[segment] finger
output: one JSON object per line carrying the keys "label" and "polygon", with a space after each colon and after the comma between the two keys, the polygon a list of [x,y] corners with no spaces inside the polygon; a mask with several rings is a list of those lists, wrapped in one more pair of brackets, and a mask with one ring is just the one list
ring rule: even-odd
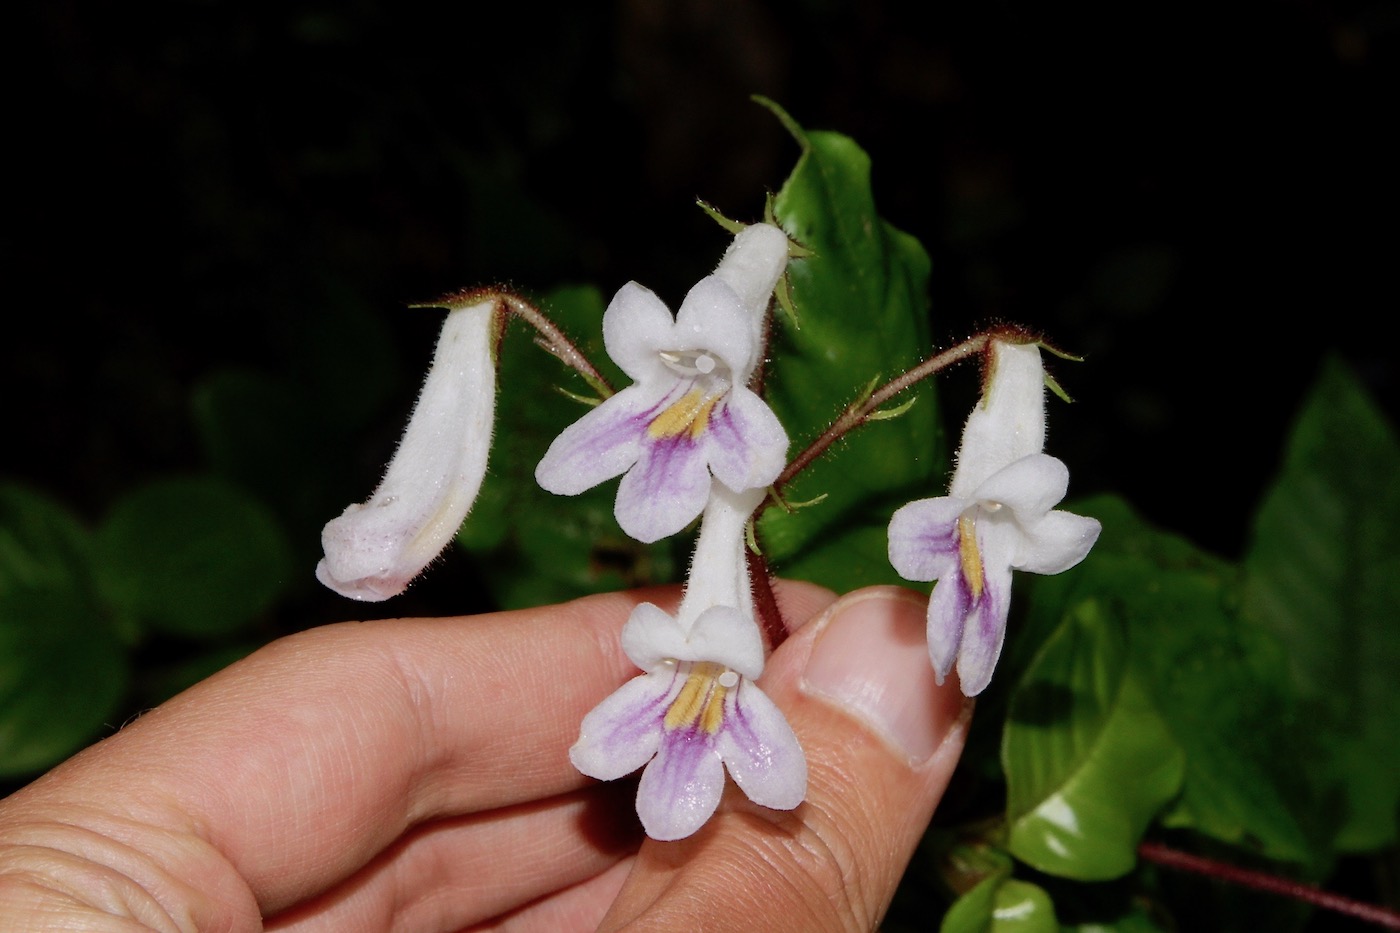
{"label": "finger", "polygon": [[622,785],[602,785],[547,800],[429,823],[411,830],[346,882],[268,922],[266,930],[281,933],[339,933],[346,930],[456,930],[501,915],[598,876],[625,855],[634,854],[641,834],[629,816],[632,806],[630,790]]}
{"label": "finger", "polygon": [[[264,912],[279,910],[354,872],[411,826],[437,816],[462,814],[564,793],[585,783],[566,760],[579,720],[591,705],[633,672],[617,645],[617,631],[638,599],[675,600],[669,591],[603,596],[545,609],[460,619],[417,619],[329,626],[280,640],[195,687],[16,794],[5,810],[10,820],[78,813],[86,830],[197,876],[194,885],[237,903],[239,886],[225,876],[231,871],[246,881]],[[166,885],[162,863],[149,867],[152,885]],[[57,848],[85,841],[59,832]]]}
{"label": "finger", "polygon": [[464,933],[590,933],[596,929],[624,883],[632,867],[632,856],[617,862],[600,874],[572,887],[550,894],[515,911],[471,928]]}
{"label": "finger", "polygon": [[601,929],[691,930],[703,915],[706,929],[873,930],[877,926],[958,760],[970,710],[955,683],[936,686],[924,639],[926,599],[901,588],[883,587],[856,592],[836,602],[823,616],[801,629],[773,654],[760,685],[786,714],[806,753],[810,772],[806,801],[791,813],[756,807],[731,785],[716,816],[694,836],[676,843],[645,842],[625,887]]}
{"label": "finger", "polygon": [[[93,859],[131,881],[133,893],[161,890],[187,914],[249,923],[301,901],[350,876],[410,827],[434,818],[465,814],[566,793],[586,783],[566,758],[583,714],[636,671],[618,648],[618,630],[638,601],[672,605],[678,592],[668,589],[593,597],[560,606],[462,619],[416,619],[330,626],[280,640],[185,693],[12,796],[0,816],[0,842],[19,831],[31,843]],[[801,585],[788,602],[819,605],[829,594]]]}

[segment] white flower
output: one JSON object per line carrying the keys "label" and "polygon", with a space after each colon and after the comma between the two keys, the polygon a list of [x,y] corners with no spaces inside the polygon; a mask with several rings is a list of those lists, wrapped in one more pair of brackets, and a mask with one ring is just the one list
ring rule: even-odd
{"label": "white flower", "polygon": [[537,467],[536,479],[547,491],[572,496],[623,473],[614,509],[621,529],[642,542],[652,542],[678,532],[701,513],[711,493],[712,478],[735,492],[768,486],[783,469],[789,438],[768,406],[746,386],[762,349],[762,326],[768,302],[787,261],[788,239],[779,228],[759,223],[745,228],[736,238],[715,273],[701,280],[687,295],[675,317],[655,294],[634,282],[624,286],[609,305],[602,324],[607,353],[634,382],[599,405],[557,437]]}
{"label": "white flower", "polygon": [[794,809],[806,796],[807,768],[802,749],[780,710],[754,683],[764,667],[764,647],[753,613],[743,549],[744,523],[763,495],[761,489],[738,495],[720,489],[707,507],[684,598],[675,618],[650,603],[638,605],[623,630],[621,646],[643,673],[629,681],[586,716],[569,757],[581,772],[604,781],[622,777],[645,765],[637,796],[637,810],[648,836],[663,841],[691,835],[713,815],[722,794],[725,768],[751,801],[775,809]]}
{"label": "white flower", "polygon": [[324,557],[315,570],[319,581],[344,596],[365,601],[380,601],[398,594],[453,539],[474,502],[485,473],[493,423],[496,370],[493,349],[498,331],[498,302],[495,298],[450,310],[443,325],[434,358],[408,426],[381,483],[368,502],[350,505],[343,514],[328,523],[322,533]]}
{"label": "white flower", "polygon": [[637,792],[637,812],[649,837],[669,841],[693,834],[713,814],[722,795],[725,767],[753,802],[776,809],[793,809],[805,798],[807,772],[802,750],[781,712],[753,682],[763,667],[763,649],[757,628],[734,607],[713,607],[702,613],[688,633],[670,616],[652,604],[639,605],[624,628],[623,647],[644,673],[628,682],[587,715],[569,757],[580,772],[604,780],[619,778],[646,764]]}
{"label": "white flower", "polygon": [[889,561],[902,576],[918,581],[937,580],[928,608],[929,653],[940,684],[956,664],[963,693],[972,697],[987,687],[1004,641],[1013,569],[1045,574],[1059,573],[1081,562],[1097,539],[1101,528],[1096,520],[1052,509],[1066,494],[1069,472],[1062,462],[1041,452],[1045,438],[1044,373],[1036,344],[994,341],[990,349],[991,367],[983,397],[968,418],[948,496],[911,502],[894,513],[889,528]]}

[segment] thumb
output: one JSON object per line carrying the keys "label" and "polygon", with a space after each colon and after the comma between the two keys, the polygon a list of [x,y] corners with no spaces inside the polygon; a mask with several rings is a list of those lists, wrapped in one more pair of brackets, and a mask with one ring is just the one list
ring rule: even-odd
{"label": "thumb", "polygon": [[719,811],[697,834],[676,842],[646,841],[619,896],[599,929],[692,930],[875,930],[960,756],[971,708],[953,680],[937,687],[924,638],[927,598],[897,587],[876,587],[849,593],[801,628],[772,655],[759,685],[785,714],[805,750],[810,775],[806,800],[794,811],[774,811],[750,803],[736,787],[728,787]]}

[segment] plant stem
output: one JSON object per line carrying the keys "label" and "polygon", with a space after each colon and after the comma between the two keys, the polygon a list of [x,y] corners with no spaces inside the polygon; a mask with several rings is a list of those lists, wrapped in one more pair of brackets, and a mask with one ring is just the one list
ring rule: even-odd
{"label": "plant stem", "polygon": [[1344,914],[1386,929],[1400,930],[1400,912],[1388,908],[1357,901],[1302,883],[1183,852],[1155,842],[1142,842],[1138,848],[1139,855],[1149,861],[1166,867],[1195,873],[1225,882],[1298,900],[1320,908]]}
{"label": "plant stem", "polygon": [[812,442],[792,460],[774,482],[774,489],[779,490],[847,433],[864,424],[890,399],[921,381],[953,364],[983,351],[994,334],[983,332],[930,357],[877,389],[864,399],[848,406],[830,427]]}
{"label": "plant stem", "polygon": [[538,333],[536,344],[578,372],[587,383],[604,399],[615,393],[612,387],[586,356],[544,313],[529,302],[510,292],[496,290],[495,295],[504,302],[510,312],[535,328]]}
{"label": "plant stem", "polygon": [[777,602],[772,583],[773,579],[764,555],[750,548],[745,550],[750,582],[756,613],[769,654],[785,641],[789,633]]}

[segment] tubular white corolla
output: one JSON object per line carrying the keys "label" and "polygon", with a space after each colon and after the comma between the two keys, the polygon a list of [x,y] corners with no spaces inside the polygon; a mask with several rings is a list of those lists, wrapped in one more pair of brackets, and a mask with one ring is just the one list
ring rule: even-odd
{"label": "tubular white corolla", "polygon": [[991,368],[982,397],[966,422],[948,496],[911,502],[893,513],[889,529],[889,561],[907,580],[938,580],[929,603],[927,635],[931,660],[940,684],[956,665],[963,694],[974,697],[987,687],[1002,649],[1010,602],[1012,570],[1054,575],[1081,562],[1098,538],[1100,522],[1053,508],[1066,494],[1069,474],[1063,462],[1042,452],[1045,436],[1044,375],[1037,345],[996,341],[990,349]]}
{"label": "tubular white corolla", "polygon": [[762,637],[754,619],[744,552],[745,524],[764,494],[761,489],[735,493],[717,486],[706,508],[684,596],[676,617],[647,602],[636,607],[622,632],[622,647],[642,672],[593,709],[581,723],[579,738],[570,751],[571,760],[582,773],[604,780],[616,779],[644,767],[637,794],[637,811],[646,833],[657,840],[675,840],[692,834],[714,814],[722,794],[726,770],[751,801],[775,809],[793,809],[806,795],[807,767],[801,746],[781,711],[754,683],[765,665]]}
{"label": "tubular white corolla", "polygon": [[342,595],[363,601],[380,601],[398,594],[432,561],[455,535],[473,505],[485,473],[493,425],[496,373],[494,345],[498,331],[499,303],[495,298],[449,310],[438,341],[432,364],[402,440],[380,484],[368,501],[352,505],[325,526],[322,535],[324,557],[315,568],[319,581]]}

